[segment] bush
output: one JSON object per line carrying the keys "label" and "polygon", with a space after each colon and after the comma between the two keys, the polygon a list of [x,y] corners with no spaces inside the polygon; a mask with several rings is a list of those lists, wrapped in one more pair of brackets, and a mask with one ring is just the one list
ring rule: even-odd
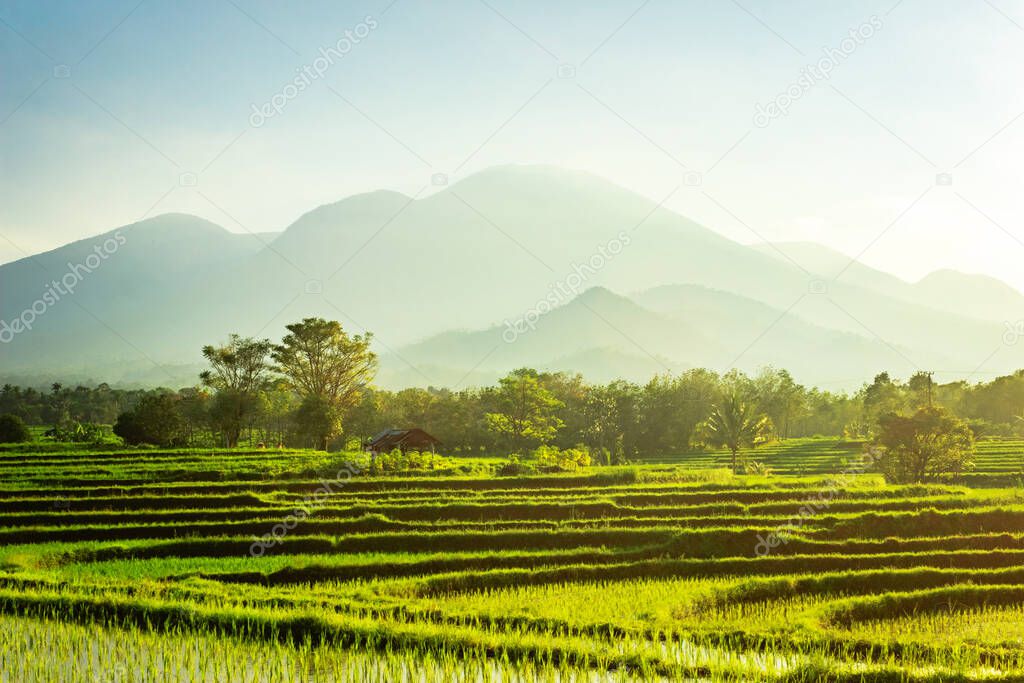
{"label": "bush", "polygon": [[891,483],[910,483],[941,480],[944,476],[955,476],[974,468],[975,438],[967,423],[939,407],[925,407],[908,416],[893,413],[882,415],[878,420],[879,429],[871,443],[872,448],[869,452],[876,468]]}
{"label": "bush", "polygon": [[98,443],[103,441],[105,435],[105,431],[102,425],[87,423],[73,422],[69,424],[63,425],[52,431],[53,439],[59,442],[82,443]]}
{"label": "bush", "polygon": [[537,462],[538,469],[545,472],[574,471],[582,467],[587,467],[591,465],[592,459],[589,452],[582,446],[575,448],[560,450],[556,447],[546,446],[541,446],[534,451],[532,455]]}
{"label": "bush", "polygon": [[761,461],[749,461],[744,464],[744,472],[749,475],[770,476],[772,472],[771,468]]}
{"label": "bush", "polygon": [[516,455],[510,457],[509,461],[500,465],[495,473],[499,476],[523,476],[537,473],[536,469],[529,465],[522,463]]}
{"label": "bush", "polygon": [[27,427],[24,422],[19,416],[11,414],[0,415],[0,443],[21,443],[31,440],[31,435]]}
{"label": "bush", "polygon": [[182,445],[185,441],[185,425],[174,396],[170,394],[144,396],[135,408],[120,415],[113,429],[114,433],[130,445],[149,444],[160,446],[171,446]]}

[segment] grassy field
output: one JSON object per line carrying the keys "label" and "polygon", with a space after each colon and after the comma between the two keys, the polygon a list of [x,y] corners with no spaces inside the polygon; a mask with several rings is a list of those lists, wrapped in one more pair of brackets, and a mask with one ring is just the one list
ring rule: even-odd
{"label": "grassy field", "polygon": [[828,440],[799,440],[768,446],[754,455],[772,474],[734,477],[723,453],[683,454],[637,465],[522,478],[488,475],[498,461],[435,459],[425,471],[369,476],[369,464],[340,455],[303,451],[80,451],[62,447],[0,450],[0,681],[333,681],[646,680],[925,681],[1024,680],[1024,493],[1020,488],[1024,442],[981,441],[975,471],[958,481],[894,487],[857,468],[860,446]]}

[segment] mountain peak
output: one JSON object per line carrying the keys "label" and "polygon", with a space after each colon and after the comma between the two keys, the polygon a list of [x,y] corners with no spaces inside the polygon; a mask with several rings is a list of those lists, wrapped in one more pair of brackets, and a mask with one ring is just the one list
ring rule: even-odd
{"label": "mountain peak", "polygon": [[153,232],[175,232],[185,230],[193,232],[222,233],[230,233],[224,227],[196,215],[184,213],[170,212],[143,219],[134,223],[125,225],[115,230],[138,232],[142,231]]}
{"label": "mountain peak", "polygon": [[1013,287],[1001,280],[984,274],[970,273],[948,268],[934,271],[928,274],[915,283],[915,286],[956,285],[971,285],[975,286],[982,285],[1005,290],[1009,292],[1017,292]]}
{"label": "mountain peak", "polygon": [[589,201],[602,196],[616,200],[654,202],[622,187],[603,177],[587,171],[545,164],[506,164],[485,168],[460,179],[450,187],[456,191],[491,196],[525,195],[548,197],[563,197],[568,193],[584,193]]}
{"label": "mountain peak", "polygon": [[337,201],[321,205],[302,215],[284,230],[285,234],[293,236],[297,233],[328,230],[370,218],[390,217],[413,199],[408,196],[396,191],[380,189],[349,196]]}
{"label": "mountain peak", "polygon": [[598,304],[602,305],[613,304],[620,304],[624,302],[632,303],[625,297],[616,293],[605,287],[601,286],[592,286],[585,290],[576,297],[575,301],[590,305]]}

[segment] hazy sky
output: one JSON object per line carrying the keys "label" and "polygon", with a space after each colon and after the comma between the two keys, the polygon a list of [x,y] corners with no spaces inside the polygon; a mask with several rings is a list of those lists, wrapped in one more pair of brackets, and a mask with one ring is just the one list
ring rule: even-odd
{"label": "hazy sky", "polygon": [[[235,231],[279,231],[311,207],[382,186],[411,194],[432,191],[431,174],[446,173],[453,180],[497,163],[548,163],[589,170],[659,200],[671,194],[665,205],[742,242],[814,239],[912,280],[942,266],[992,274],[1024,289],[1024,171],[1024,2],[1007,0],[768,1],[549,2],[398,0],[371,3],[135,0],[79,3],[1,0],[0,22],[0,262],[168,211],[193,212]],[[788,89],[796,94],[784,116],[755,120],[755,113]],[[279,110],[261,122],[252,112],[276,97]],[[344,50],[326,65],[318,50],[338,45]],[[828,78],[805,72],[808,65],[832,66]],[[285,88],[297,77],[310,83],[300,93]],[[939,173],[952,173],[952,185],[936,182]],[[869,37],[844,41],[857,27]]]}

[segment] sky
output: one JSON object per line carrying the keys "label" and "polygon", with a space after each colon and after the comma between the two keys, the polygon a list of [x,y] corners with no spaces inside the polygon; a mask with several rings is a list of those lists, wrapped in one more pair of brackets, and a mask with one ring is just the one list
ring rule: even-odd
{"label": "sky", "polygon": [[427,194],[483,168],[506,163],[544,163],[592,171],[743,243],[813,240],[912,281],[942,267],[992,275],[1024,290],[1024,200],[1024,89],[1024,2],[1017,0],[897,0],[850,2],[758,0],[610,2],[547,2],[499,0],[275,3],[249,0],[60,2],[1,0],[0,16],[0,262],[6,262],[165,212],[192,212],[236,232],[280,231],[313,207],[379,188]]}

